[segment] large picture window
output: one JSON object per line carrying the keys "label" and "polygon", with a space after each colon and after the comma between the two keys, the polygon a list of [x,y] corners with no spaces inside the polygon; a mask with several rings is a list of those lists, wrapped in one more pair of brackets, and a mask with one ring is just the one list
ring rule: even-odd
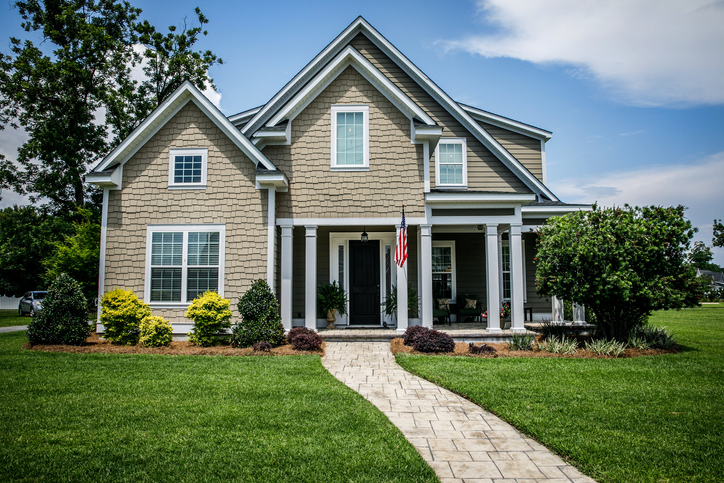
{"label": "large picture window", "polygon": [[369,169],[369,107],[364,105],[332,105],[332,130],[331,148],[332,156],[331,165],[333,169],[342,170]]}
{"label": "large picture window", "polygon": [[463,138],[441,138],[436,149],[435,162],[436,172],[436,186],[443,187],[452,187],[463,188],[467,186],[467,157],[466,140]]}
{"label": "large picture window", "polygon": [[455,244],[451,241],[441,242],[433,242],[432,251],[432,287],[435,300],[443,298],[450,300],[454,300],[456,296],[455,277]]}
{"label": "large picture window", "polygon": [[170,149],[169,179],[168,182],[169,189],[202,189],[206,187],[207,179],[207,168],[208,150],[205,148],[195,148],[193,149]]}
{"label": "large picture window", "polygon": [[223,296],[223,270],[225,227],[221,225],[181,225],[179,226],[149,226],[147,230],[147,247],[145,300],[152,304],[187,304],[205,291],[215,291]]}

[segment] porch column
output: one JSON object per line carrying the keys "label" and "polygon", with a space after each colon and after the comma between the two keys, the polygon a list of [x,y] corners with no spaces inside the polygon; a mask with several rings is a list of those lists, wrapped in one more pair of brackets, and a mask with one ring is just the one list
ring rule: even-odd
{"label": "porch column", "polygon": [[293,266],[292,262],[293,250],[293,226],[282,226],[281,230],[281,315],[282,321],[285,331],[290,331],[293,325],[292,314],[292,272]]}
{"label": "porch column", "polygon": [[511,330],[514,332],[525,332],[524,323],[524,300],[525,282],[523,278],[523,259],[521,237],[522,224],[511,224],[509,234],[509,247],[511,270]]}
{"label": "porch column", "polygon": [[433,326],[433,316],[432,281],[431,225],[420,225],[421,234],[420,238],[421,268],[421,289],[420,298],[422,306],[421,316],[422,318],[422,326],[432,328]]}
{"label": "porch column", "polygon": [[564,322],[564,301],[553,295],[551,299],[552,301],[552,323],[556,324],[560,324]]}
{"label": "porch column", "polygon": [[305,267],[305,327],[316,332],[317,286],[317,225],[305,225],[306,233],[305,240],[306,238]]}
{"label": "porch column", "polygon": [[271,186],[268,190],[268,203],[267,248],[267,282],[273,294],[275,291],[275,280],[276,244],[275,206],[275,189]]}
{"label": "porch column", "polygon": [[573,303],[573,323],[576,324],[582,325],[586,323],[585,318],[585,309],[584,305]]}
{"label": "porch column", "polygon": [[[404,333],[408,326],[408,306],[407,287],[408,283],[407,274],[407,261],[401,266],[396,264],[397,268],[397,333]],[[396,225],[396,243],[399,239],[400,225]]]}
{"label": "porch column", "polygon": [[486,268],[487,304],[487,331],[492,333],[501,332],[500,323],[500,293],[499,276],[498,243],[498,224],[487,224],[485,232]]}

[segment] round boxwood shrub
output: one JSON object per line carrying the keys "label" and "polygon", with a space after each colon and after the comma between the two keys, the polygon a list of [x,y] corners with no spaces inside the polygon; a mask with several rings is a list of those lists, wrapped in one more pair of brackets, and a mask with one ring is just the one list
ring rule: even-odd
{"label": "round boxwood shrub", "polygon": [[422,326],[416,325],[414,326],[409,326],[404,333],[403,344],[408,346],[412,346],[415,338],[419,335],[432,329]]}
{"label": "round boxwood shrub", "polygon": [[63,273],[52,283],[43,302],[42,308],[29,324],[27,335],[30,345],[45,344],[56,344],[79,345],[83,344],[91,331],[88,321],[87,302],[78,283],[68,275]]}
{"label": "round boxwood shrub", "polygon": [[232,328],[231,343],[233,347],[248,347],[258,342],[266,341],[275,346],[281,345],[285,339],[277,300],[264,279],[258,279],[246,292],[238,302],[238,309],[242,320]]}
{"label": "round boxwood shrub", "polygon": [[217,292],[207,291],[201,295],[194,299],[188,309],[185,316],[194,321],[194,325],[188,338],[189,342],[203,347],[207,347],[217,345],[223,341],[226,336],[226,331],[230,326],[230,319],[232,315],[230,308],[230,300],[222,298]]}
{"label": "round boxwood shrub", "polygon": [[126,345],[136,345],[139,339],[140,331],[140,324],[143,319],[152,315],[150,307],[138,299],[133,291],[117,288],[103,295],[101,302],[101,311],[100,322],[105,327],[104,338],[113,344]]}
{"label": "round boxwood shrub", "polygon": [[433,329],[429,329],[418,334],[412,342],[412,347],[419,352],[450,352],[454,351],[455,343],[452,337],[445,333]]}
{"label": "round boxwood shrub", "polygon": [[172,332],[172,327],[169,321],[159,316],[147,316],[140,322],[140,328],[139,345],[146,347],[154,347],[169,346],[173,339]]}
{"label": "round boxwood shrub", "polygon": [[296,350],[310,351],[319,349],[321,346],[323,341],[321,337],[316,333],[308,333],[304,334],[300,334],[294,337],[292,341],[292,347]]}
{"label": "round boxwood shrub", "polygon": [[299,327],[295,327],[290,330],[286,337],[287,341],[291,344],[296,336],[303,334],[313,334],[317,333],[303,326]]}

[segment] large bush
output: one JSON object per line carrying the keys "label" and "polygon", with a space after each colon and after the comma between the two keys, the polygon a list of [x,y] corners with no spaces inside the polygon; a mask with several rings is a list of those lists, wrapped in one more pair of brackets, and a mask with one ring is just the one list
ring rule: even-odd
{"label": "large bush", "polygon": [[419,335],[433,329],[418,325],[412,325],[407,328],[404,334],[403,340],[403,344],[408,346],[412,346],[415,338]]}
{"label": "large bush", "polygon": [[226,331],[230,326],[230,319],[232,314],[229,308],[230,304],[230,300],[222,298],[217,292],[207,291],[193,300],[186,313],[186,317],[194,320],[194,325],[188,339],[192,343],[204,347],[212,346],[221,343],[226,336]]}
{"label": "large bush", "polygon": [[66,274],[61,274],[51,285],[44,300],[42,308],[30,323],[27,332],[28,339],[31,345],[42,344],[57,344],[82,345],[90,333],[90,326],[88,322],[87,302],[78,283]]}
{"label": "large bush", "polygon": [[235,347],[247,347],[264,340],[275,346],[282,344],[285,338],[277,301],[264,279],[258,279],[252,286],[241,298],[238,303],[238,309],[242,320],[232,328],[231,344]]}
{"label": "large bush", "polygon": [[455,348],[455,343],[452,337],[445,333],[433,329],[419,332],[412,342],[412,347],[419,352],[452,352]]}
{"label": "large bush", "polygon": [[152,315],[149,306],[138,299],[133,291],[117,288],[103,295],[101,302],[101,311],[100,322],[105,327],[104,338],[113,344],[126,345],[136,345],[139,339],[141,322],[144,318]]}
{"label": "large bush", "polygon": [[173,339],[172,332],[172,327],[169,321],[159,316],[148,316],[143,319],[140,324],[140,328],[139,345],[146,347],[154,347],[169,346]]}
{"label": "large bush", "polygon": [[632,207],[628,206],[603,209],[595,206],[592,212],[579,211],[560,217],[550,218],[549,224],[539,229],[536,282],[540,294],[548,296],[553,295],[582,304],[595,315],[595,323],[605,338],[625,341],[633,327],[645,324],[649,315],[655,310],[692,306],[697,304],[702,295],[702,288],[695,275],[693,268],[687,264],[687,251],[694,232],[690,222],[684,218],[684,207]]}

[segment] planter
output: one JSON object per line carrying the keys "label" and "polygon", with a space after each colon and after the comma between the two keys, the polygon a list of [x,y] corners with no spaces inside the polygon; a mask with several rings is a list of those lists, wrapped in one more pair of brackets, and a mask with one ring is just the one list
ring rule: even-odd
{"label": "planter", "polygon": [[334,329],[335,327],[336,313],[336,309],[331,309],[327,311],[327,315],[326,319],[328,323],[327,329]]}

